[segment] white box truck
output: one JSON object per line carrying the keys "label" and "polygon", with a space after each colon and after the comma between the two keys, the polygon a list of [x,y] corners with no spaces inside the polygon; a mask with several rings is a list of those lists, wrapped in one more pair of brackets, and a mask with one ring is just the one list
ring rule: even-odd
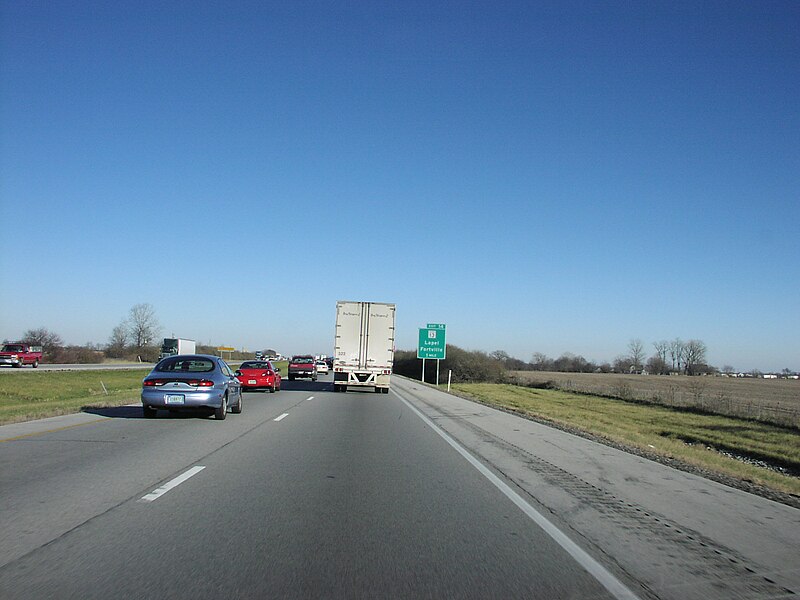
{"label": "white box truck", "polygon": [[177,355],[192,354],[196,354],[196,342],[192,340],[176,338],[164,338],[159,359],[160,360],[169,356]]}
{"label": "white box truck", "polygon": [[339,301],[336,308],[336,324],[333,367],[334,377],[334,392],[345,392],[350,387],[361,387],[374,388],[375,393],[388,393],[393,365],[395,341],[395,305],[387,303]]}

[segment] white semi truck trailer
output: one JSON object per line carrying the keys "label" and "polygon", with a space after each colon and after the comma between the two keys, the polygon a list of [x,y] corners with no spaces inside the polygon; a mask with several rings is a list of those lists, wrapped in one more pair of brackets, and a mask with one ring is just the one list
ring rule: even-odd
{"label": "white semi truck trailer", "polygon": [[177,355],[192,354],[196,354],[196,342],[192,340],[177,338],[164,338],[159,359],[160,360],[169,356]]}
{"label": "white semi truck trailer", "polygon": [[373,388],[376,393],[388,393],[393,365],[395,342],[395,305],[387,303],[339,301],[336,308],[336,325],[333,368],[334,378],[334,392],[346,392],[348,388],[364,387]]}

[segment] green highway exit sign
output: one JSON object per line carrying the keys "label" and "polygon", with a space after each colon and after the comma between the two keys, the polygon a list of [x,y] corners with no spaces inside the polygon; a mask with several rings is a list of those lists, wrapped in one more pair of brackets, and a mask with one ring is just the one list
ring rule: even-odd
{"label": "green highway exit sign", "polygon": [[424,359],[438,359],[442,360],[446,358],[445,328],[445,324],[433,324],[429,323],[426,328],[419,328],[419,340],[417,358]]}

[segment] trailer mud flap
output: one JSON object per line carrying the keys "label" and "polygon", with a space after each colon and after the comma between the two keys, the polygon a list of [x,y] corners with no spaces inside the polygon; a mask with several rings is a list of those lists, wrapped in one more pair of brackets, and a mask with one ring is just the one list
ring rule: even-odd
{"label": "trailer mud flap", "polygon": [[354,372],[349,373],[348,382],[350,384],[359,385],[375,385],[375,380],[376,374],[367,372]]}

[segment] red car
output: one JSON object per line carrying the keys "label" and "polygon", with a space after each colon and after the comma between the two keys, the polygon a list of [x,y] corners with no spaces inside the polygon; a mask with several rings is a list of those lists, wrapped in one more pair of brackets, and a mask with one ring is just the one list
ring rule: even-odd
{"label": "red car", "polygon": [[242,391],[250,391],[260,389],[267,389],[272,393],[281,389],[281,382],[280,369],[275,369],[270,361],[255,360],[243,362],[235,374],[242,387]]}

